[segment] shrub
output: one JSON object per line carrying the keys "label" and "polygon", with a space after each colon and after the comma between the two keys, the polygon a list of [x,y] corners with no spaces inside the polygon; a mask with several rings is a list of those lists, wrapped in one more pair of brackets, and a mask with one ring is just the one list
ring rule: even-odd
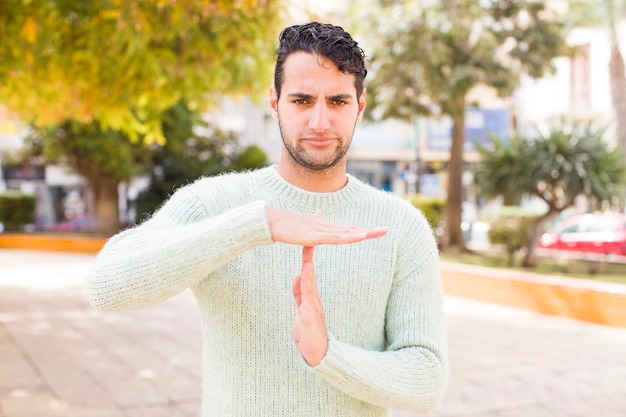
{"label": "shrub", "polygon": [[4,226],[4,231],[20,231],[24,225],[33,224],[35,216],[36,198],[34,195],[27,195],[17,191],[8,191],[0,194],[0,221]]}
{"label": "shrub", "polygon": [[433,229],[439,228],[442,219],[445,200],[442,198],[433,198],[418,194],[412,194],[405,197],[413,206],[422,211],[422,212]]}
{"label": "shrub", "polygon": [[501,215],[496,216],[492,219],[488,233],[488,237],[491,244],[503,246],[508,254],[508,265],[513,266],[515,253],[522,249],[527,248],[528,236],[529,230],[531,226],[537,219],[539,215],[525,213],[519,210],[512,210],[504,210]]}

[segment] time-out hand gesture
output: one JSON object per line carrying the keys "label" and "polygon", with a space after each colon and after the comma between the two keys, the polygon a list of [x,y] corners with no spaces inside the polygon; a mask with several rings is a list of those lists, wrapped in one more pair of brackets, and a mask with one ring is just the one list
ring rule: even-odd
{"label": "time-out hand gesture", "polygon": [[292,290],[297,309],[292,332],[293,339],[299,352],[309,365],[317,366],[326,354],[328,346],[328,334],[321,297],[317,285],[313,264],[313,254],[315,246],[321,244],[347,244],[380,237],[387,233],[387,227],[369,228],[333,223],[322,218],[319,211],[312,215],[306,215],[294,212],[271,208],[266,208],[266,214],[272,235],[273,241],[303,246],[302,265],[300,273],[293,279]]}
{"label": "time-out hand gesture", "polygon": [[268,207],[265,212],[272,235],[273,241],[312,247],[321,244],[345,244],[358,242],[367,239],[380,237],[387,233],[387,227],[368,228],[334,223],[322,218],[320,213],[308,215]]}
{"label": "time-out hand gesture", "polygon": [[327,353],[328,335],[321,298],[317,285],[313,265],[313,247],[303,247],[302,266],[300,274],[295,277],[293,281],[292,289],[297,308],[292,333],[293,339],[299,352],[309,365],[317,366]]}

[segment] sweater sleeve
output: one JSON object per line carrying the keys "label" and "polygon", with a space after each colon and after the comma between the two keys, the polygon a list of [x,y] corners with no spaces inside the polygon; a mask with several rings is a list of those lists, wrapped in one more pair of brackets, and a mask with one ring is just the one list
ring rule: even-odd
{"label": "sweater sleeve", "polygon": [[140,225],[123,231],[109,240],[97,256],[86,280],[86,288],[89,301],[95,308],[107,310],[137,309],[154,305],[181,292],[199,281],[237,255],[253,247],[273,243],[265,215],[265,202],[257,201],[210,215],[198,197],[186,188],[182,188],[173,195],[151,219]]}
{"label": "sweater sleeve", "polygon": [[448,372],[444,318],[443,313],[443,293],[441,287],[436,244],[429,236],[425,245],[405,247],[404,253],[400,253],[394,284],[387,303],[385,332],[388,346],[383,352],[366,350],[337,340],[331,335],[326,356],[320,364],[310,369],[341,391],[365,402],[383,407],[421,413],[429,411],[442,402],[447,386]]}

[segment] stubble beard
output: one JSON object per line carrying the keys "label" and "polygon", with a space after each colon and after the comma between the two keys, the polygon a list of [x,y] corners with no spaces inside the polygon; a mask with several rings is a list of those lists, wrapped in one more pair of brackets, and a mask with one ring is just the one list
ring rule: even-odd
{"label": "stubble beard", "polygon": [[294,163],[311,170],[318,171],[327,170],[334,167],[342,161],[348,150],[351,140],[351,138],[346,144],[341,137],[338,141],[338,145],[335,150],[330,156],[328,160],[321,160],[317,158],[311,153],[307,151],[296,140],[295,145],[291,143],[286,139],[280,118],[279,116],[279,127],[283,144]]}

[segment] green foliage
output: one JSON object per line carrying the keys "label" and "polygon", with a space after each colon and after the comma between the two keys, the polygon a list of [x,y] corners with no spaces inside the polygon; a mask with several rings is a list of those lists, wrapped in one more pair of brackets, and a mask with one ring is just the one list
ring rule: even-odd
{"label": "green foliage", "polygon": [[100,231],[104,233],[112,233],[119,230],[118,190],[117,184],[122,181],[128,181],[148,160],[149,152],[145,145],[133,142],[121,132],[104,128],[98,123],[81,123],[74,120],[69,120],[59,125],[45,129],[32,129],[19,153],[12,156],[23,165],[36,165],[55,164],[67,167],[84,178],[93,198],[94,206],[88,205],[89,215],[96,218]]}
{"label": "green foliage", "polygon": [[230,170],[241,171],[248,170],[262,167],[268,165],[269,161],[267,156],[263,150],[259,146],[255,145],[250,145],[244,149],[241,153],[236,156],[231,164]]}
{"label": "green foliage", "polygon": [[486,196],[505,195],[520,197],[524,195],[537,196],[547,204],[548,210],[542,217],[535,220],[528,233],[527,252],[523,265],[531,267],[536,265],[535,245],[543,225],[564,210],[571,206],[578,196],[584,196],[590,204],[600,207],[619,206],[626,181],[626,160],[620,148],[609,146],[604,139],[605,128],[595,126],[590,122],[575,122],[567,123],[561,120],[544,127],[538,128],[533,136],[526,138],[518,138],[506,145],[496,138],[492,138],[492,146],[484,146],[478,147],[482,162],[475,179],[478,190]]}
{"label": "green foliage", "polygon": [[541,211],[531,211],[518,205],[505,205],[501,206],[488,206],[483,208],[480,212],[479,219],[490,224],[503,217],[536,217],[544,213]]}
{"label": "green foliage", "polygon": [[481,155],[480,169],[475,173],[474,180],[478,193],[483,196],[490,198],[500,196],[504,197],[504,205],[509,206],[519,204],[521,197],[520,190],[514,183],[517,178],[517,173],[518,165],[522,159],[520,143],[518,143],[521,139],[517,137],[512,138],[510,143],[506,143],[495,137],[491,139],[490,147],[479,144],[476,145],[478,151]]}
{"label": "green foliage", "polygon": [[[567,259],[548,257],[541,257],[534,272],[540,274],[552,276],[566,276],[570,278],[589,279],[596,281],[602,281],[626,284],[626,275],[624,272],[624,265],[621,263],[601,263],[599,272],[590,273],[589,262],[575,259]],[[442,254],[442,259],[446,261],[460,263],[470,265],[476,265],[502,269],[505,273],[512,270],[519,271],[526,271],[524,267],[516,264],[512,267],[508,265],[509,260],[504,258],[499,251],[474,251],[470,253],[454,254]]]}
{"label": "green foliage", "polygon": [[575,196],[582,195],[599,204],[605,202],[614,204],[618,201],[612,201],[626,181],[626,159],[621,149],[608,145],[604,138],[605,128],[597,128],[590,122],[581,122],[570,124],[557,122],[538,134],[533,141],[524,142],[527,148],[523,151],[527,156],[528,166],[523,171],[534,174],[524,176],[526,182],[521,186],[529,192],[533,192],[545,201],[550,207],[560,211],[572,204]]}
{"label": "green foliage", "polygon": [[143,137],[148,142],[162,142],[161,115],[168,108],[182,100],[201,108],[216,101],[223,94],[246,94],[260,91],[270,78],[271,61],[282,5],[280,0],[205,1],[173,0],[124,1],[120,0],[98,1],[2,0],[0,7],[0,100],[23,120],[42,128],[62,124],[69,120],[88,125],[96,119],[104,130],[111,129],[123,132],[133,140]]}
{"label": "green foliage", "polygon": [[256,144],[243,148],[239,145],[237,136],[231,132],[225,132],[203,121],[198,112],[180,103],[168,110],[164,116],[163,131],[168,139],[164,145],[152,144],[149,169],[150,183],[148,188],[140,193],[134,203],[138,217],[136,221],[150,214],[164,202],[175,189],[200,177],[216,175],[228,171],[239,171],[263,167],[268,164],[267,156]]}
{"label": "green foliage", "polygon": [[626,183],[626,159],[619,148],[609,146],[604,139],[605,128],[595,126],[590,122],[577,122],[567,123],[561,120],[553,123],[545,128],[537,128],[535,135],[527,138],[518,138],[506,144],[496,138],[492,138],[492,146],[478,146],[482,164],[475,176],[476,186],[484,196],[506,195],[518,197],[524,194],[538,196],[547,203],[550,211],[559,212],[572,205],[577,196],[582,195],[599,205],[603,203],[618,204],[616,197],[620,195],[620,190]]}
{"label": "green foliage", "polygon": [[510,209],[498,216],[490,223],[490,228],[488,232],[488,238],[491,244],[503,246],[508,254],[508,260],[509,266],[513,266],[515,253],[527,247],[528,235],[530,229],[540,216],[536,215],[522,214],[520,210]]}
{"label": "green foliage", "polygon": [[67,166],[91,182],[100,177],[112,178],[118,181],[127,181],[136,170],[137,164],[146,161],[147,151],[143,145],[129,141],[127,137],[118,131],[103,128],[97,123],[84,124],[73,120],[68,120],[62,124],[48,129],[35,130],[25,139],[25,152],[30,155],[39,155],[47,162]]}
{"label": "green foliage", "polygon": [[0,223],[2,223],[5,231],[20,231],[23,226],[34,223],[35,215],[36,197],[33,195],[27,195],[17,191],[10,190],[0,194]]}
{"label": "green foliage", "polygon": [[420,1],[408,0],[378,0],[373,6],[371,1],[364,3],[356,20],[363,31],[364,43],[371,56],[368,104],[371,110],[368,115],[374,118],[396,118],[412,121],[416,115],[449,115],[453,122],[452,137],[448,167],[447,196],[444,233],[442,241],[444,250],[455,248],[465,249],[461,227],[463,185],[462,184],[465,115],[468,93],[477,86],[491,87],[501,96],[510,95],[518,85],[522,73],[538,78],[548,71],[555,70],[551,59],[569,52],[565,39],[565,25],[558,20],[559,14],[552,12],[542,1],[490,1],[468,0]]}
{"label": "green foliage", "polygon": [[617,27],[620,20],[626,17],[626,0],[568,0],[568,7],[567,18],[573,27],[586,27],[593,26],[608,27],[612,40],[618,40]]}
{"label": "green foliage", "polygon": [[439,227],[442,220],[443,210],[445,200],[441,198],[433,198],[418,194],[404,196],[408,202],[421,211],[424,215],[433,229],[437,229]]}
{"label": "green foliage", "polygon": [[[502,96],[510,95],[519,82],[520,74],[526,73],[533,77],[541,77],[546,70],[554,70],[551,59],[569,52],[565,42],[565,24],[558,20],[558,15],[547,8],[543,1],[486,1],[466,0],[435,2],[406,0],[380,1],[377,6],[367,5],[358,16],[371,54],[370,71],[373,77],[368,83],[368,98],[375,113],[384,118],[391,117],[411,120],[416,113],[431,114],[436,109],[455,118],[464,113],[466,95],[474,86],[485,85],[495,88]],[[393,22],[387,25],[378,25],[380,21]],[[377,31],[371,31],[371,27],[377,27]]]}

